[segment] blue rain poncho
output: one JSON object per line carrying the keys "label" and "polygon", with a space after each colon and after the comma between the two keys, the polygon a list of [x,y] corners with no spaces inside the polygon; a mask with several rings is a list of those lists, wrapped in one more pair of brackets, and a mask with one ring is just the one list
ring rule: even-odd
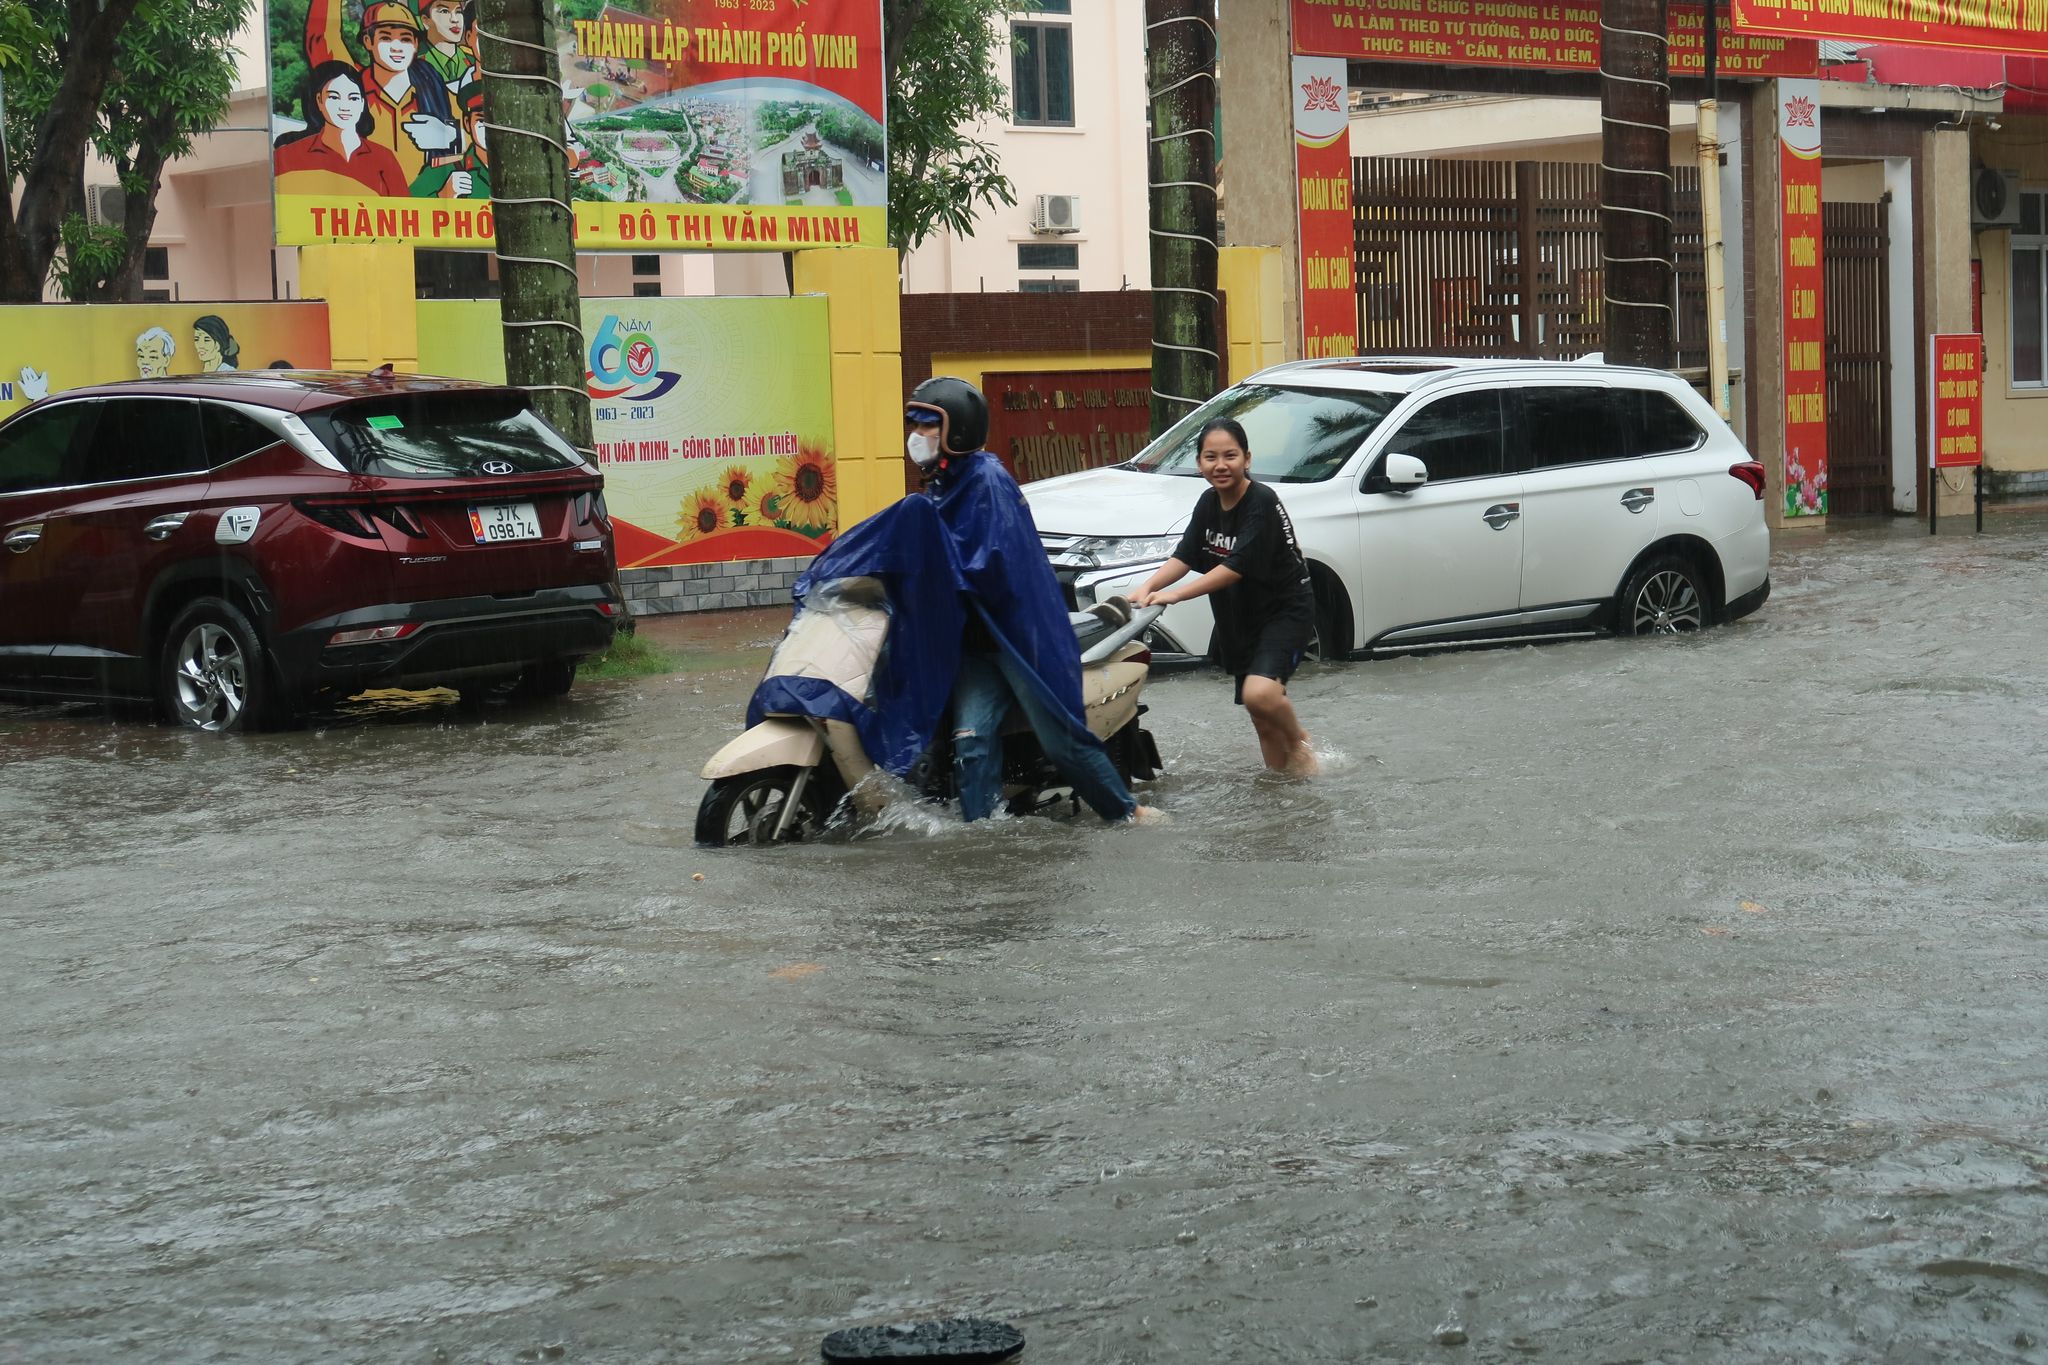
{"label": "blue rain poncho", "polygon": [[1022,494],[996,456],[984,451],[950,462],[925,493],[907,497],[847,531],[815,559],[793,589],[799,613],[830,584],[851,577],[877,578],[885,586],[891,618],[887,644],[865,697],[855,697],[820,677],[770,675],[757,687],[748,709],[749,726],[771,713],[847,721],[855,727],[872,762],[903,776],[931,744],[941,724],[958,675],[968,611],[981,618],[995,644],[1017,662],[1039,698],[1087,745],[1100,745],[1087,728],[1080,681],[1079,648],[1060,590]]}

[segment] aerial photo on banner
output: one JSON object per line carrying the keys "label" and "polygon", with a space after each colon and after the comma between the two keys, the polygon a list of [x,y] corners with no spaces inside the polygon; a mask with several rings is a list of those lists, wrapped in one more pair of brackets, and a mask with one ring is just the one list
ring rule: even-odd
{"label": "aerial photo on banner", "polygon": [[[560,71],[578,244],[586,249],[769,249],[886,244],[887,160],[879,0],[560,0]],[[268,9],[276,240],[285,245],[385,241],[458,249],[493,245],[491,150],[506,135],[486,127],[473,0],[271,0]]]}

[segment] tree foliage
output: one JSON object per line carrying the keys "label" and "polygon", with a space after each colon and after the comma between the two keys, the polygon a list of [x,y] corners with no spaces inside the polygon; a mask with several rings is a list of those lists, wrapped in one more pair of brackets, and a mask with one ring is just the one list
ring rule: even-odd
{"label": "tree foliage", "polygon": [[1030,6],[1003,0],[884,0],[884,59],[889,103],[890,225],[893,244],[907,251],[941,229],[968,236],[983,209],[1016,203],[1016,194],[993,147],[976,135],[980,126],[1008,116],[1007,84],[1000,73],[1008,52],[1007,14]]}
{"label": "tree foliage", "polygon": [[[0,232],[0,250],[21,249],[22,279],[10,272],[5,294],[22,302],[38,296],[46,275],[73,301],[139,299],[144,256],[156,214],[156,200],[167,164],[192,152],[192,138],[211,130],[227,112],[236,77],[235,37],[248,16],[251,0],[136,0],[109,41],[90,47],[74,28],[73,4],[20,5],[27,23],[10,12],[0,24],[0,43],[17,51],[7,62],[6,135],[10,173],[25,179],[19,223],[6,225],[20,238],[33,223],[48,240],[8,243]],[[92,224],[87,215],[84,149],[73,142],[75,117],[65,118],[67,101],[95,77],[98,89],[84,124],[84,142],[112,167],[124,195],[121,222]],[[98,72],[80,72],[86,63],[100,66]]]}

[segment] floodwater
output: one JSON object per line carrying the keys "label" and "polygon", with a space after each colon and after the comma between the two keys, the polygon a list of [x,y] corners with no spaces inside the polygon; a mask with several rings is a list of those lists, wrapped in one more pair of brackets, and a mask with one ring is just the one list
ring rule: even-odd
{"label": "floodwater", "polygon": [[2048,1360],[2048,915],[2047,518],[2003,515],[1983,538],[1895,526],[1780,539],[1773,601],[1739,626],[1682,641],[1586,643],[1311,669],[1293,690],[1334,771],[1301,785],[1257,778],[1251,730],[1213,676],[1159,679],[1150,719],[1173,771],[1153,793],[1174,823],[1157,830],[1021,819],[971,831],[916,822],[826,847],[716,853],[691,847],[697,764],[730,734],[776,621],[741,617],[680,676],[587,687],[561,705],[471,718],[435,702],[361,706],[300,732],[217,742],[73,709],[0,711],[0,999],[0,1362],[803,1361],[833,1327],[967,1313],[1017,1322],[1033,1362],[1510,1361],[1906,1362]]}

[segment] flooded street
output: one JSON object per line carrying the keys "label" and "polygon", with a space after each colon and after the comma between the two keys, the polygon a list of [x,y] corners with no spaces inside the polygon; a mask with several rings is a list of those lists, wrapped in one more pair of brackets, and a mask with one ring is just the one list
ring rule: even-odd
{"label": "flooded street", "polygon": [[691,846],[702,759],[732,735],[779,617],[706,628],[681,675],[581,687],[565,704],[467,717],[450,704],[364,705],[298,732],[217,741],[81,709],[0,709],[0,993],[8,1003],[0,1117],[0,1362],[806,1361],[833,1327],[971,1312],[1017,1322],[1036,1362],[1502,1361],[2035,1361],[2048,1359],[2048,786],[2048,516],[2007,514],[1981,538],[1902,525],[1778,538],[1772,601],[1738,626],[1679,641],[1604,641],[1308,669],[1292,692],[1332,771],[1305,785],[1259,778],[1252,729],[1214,674],[1157,679],[1147,700],[1170,774],[1151,790],[1173,823],[1157,830],[1021,819],[969,830],[916,817],[825,847],[705,852]]}

